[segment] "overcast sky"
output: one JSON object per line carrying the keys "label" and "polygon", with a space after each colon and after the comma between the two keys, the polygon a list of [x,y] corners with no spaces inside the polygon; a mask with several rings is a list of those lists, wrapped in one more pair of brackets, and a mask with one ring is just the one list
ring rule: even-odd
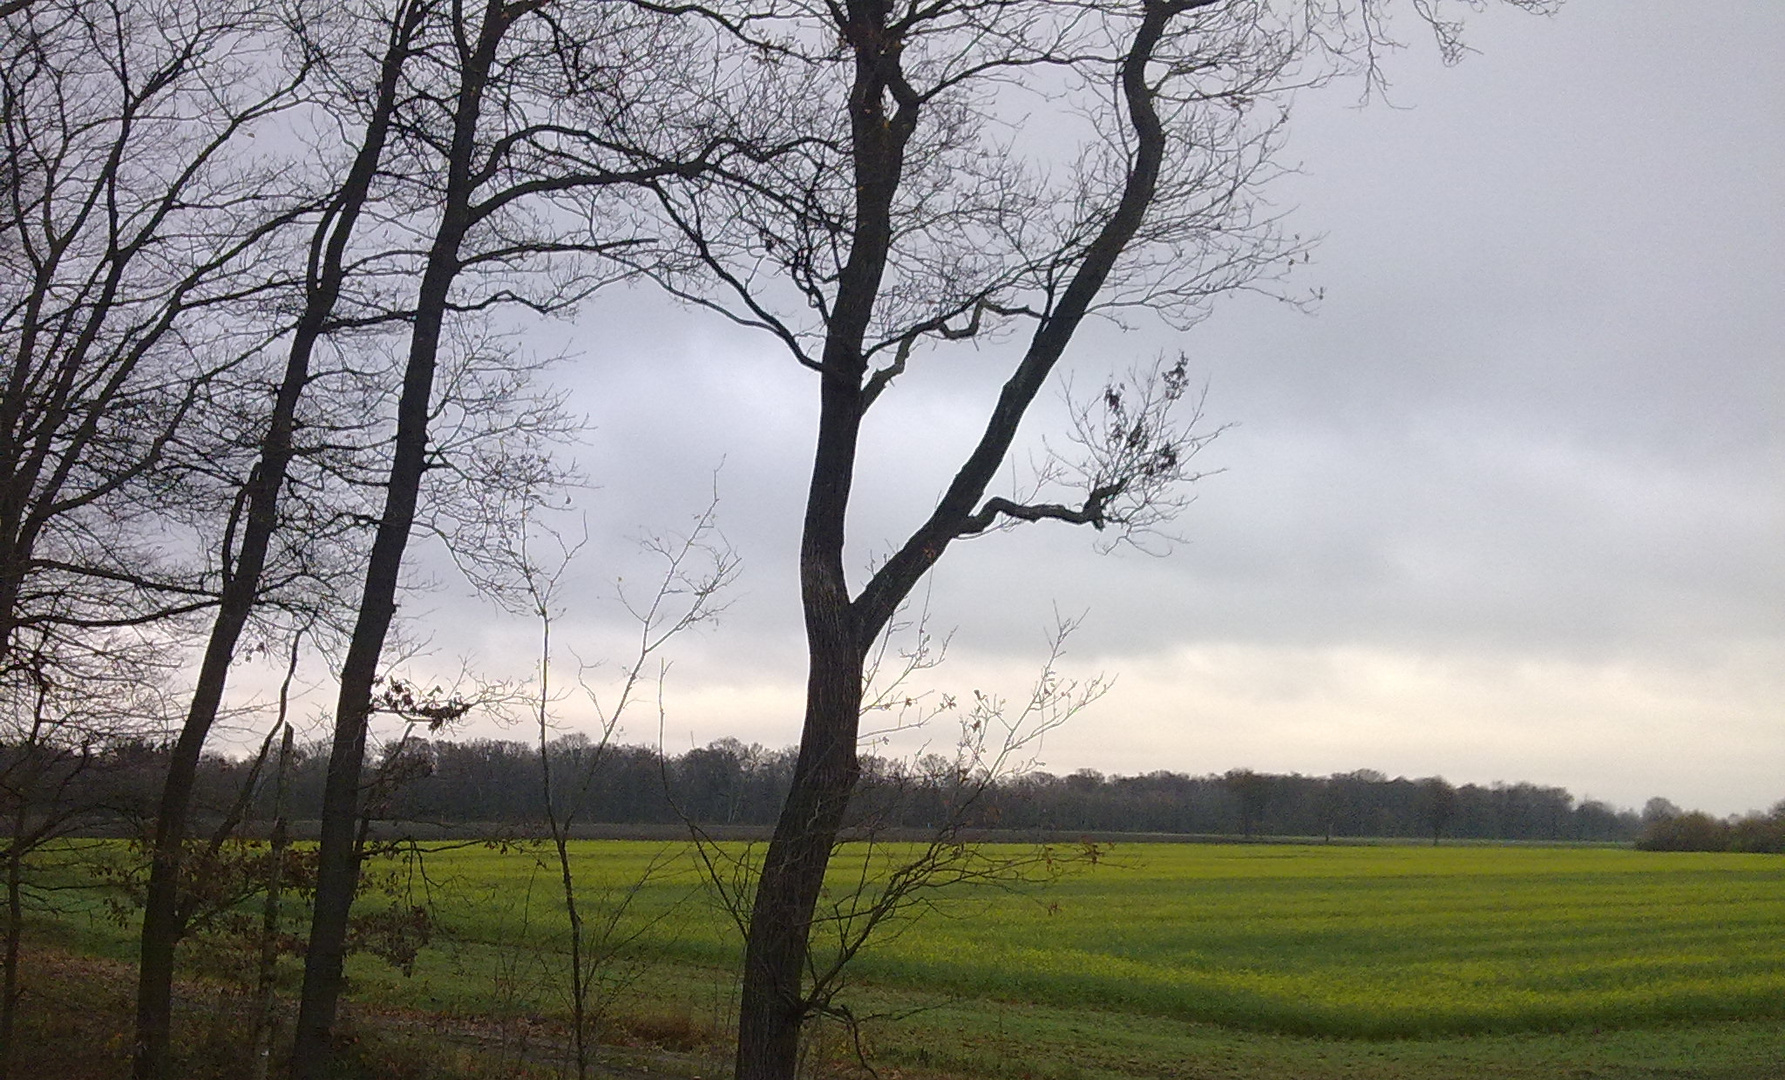
{"label": "overcast sky", "polygon": [[[1021,695],[1043,659],[1054,611],[1085,616],[1062,671],[1116,678],[1107,697],[1046,740],[1040,759],[1049,771],[1380,771],[1469,782],[1534,780],[1631,807],[1656,794],[1722,814],[1785,798],[1785,197],[1784,4],[1574,3],[1550,19],[1491,9],[1470,24],[1475,55],[1447,70],[1423,39],[1388,60],[1391,100],[1357,108],[1355,83],[1298,99],[1286,158],[1304,169],[1271,193],[1295,231],[1324,236],[1297,286],[1325,291],[1313,315],[1261,298],[1236,297],[1191,332],[1102,330],[1083,337],[1068,362],[1091,385],[1127,362],[1182,348],[1208,384],[1210,420],[1234,425],[1204,452],[1209,468],[1170,557],[1096,552],[1093,533],[1045,523],[957,545],[933,576],[932,623],[954,637],[937,685]],[[629,544],[644,531],[675,531],[705,505],[717,467],[720,526],[745,563],[723,622],[673,645],[663,736],[671,752],[727,735],[778,747],[797,740],[804,667],[793,563],[816,414],[814,380],[768,341],[637,292],[613,293],[552,334],[575,354],[561,372],[592,429],[577,454],[593,485],[579,496],[592,539],[577,563],[558,639],[586,660],[624,655],[629,628],[611,581],[650,577]],[[982,366],[908,374],[870,417],[854,526],[853,565],[863,567],[915,524],[980,426],[1002,371],[991,354]],[[524,666],[530,632],[439,594],[417,605],[447,617],[433,632],[435,653],[494,669]],[[655,712],[625,723],[632,742],[657,738]],[[1033,416],[1032,440],[1058,415]]]}

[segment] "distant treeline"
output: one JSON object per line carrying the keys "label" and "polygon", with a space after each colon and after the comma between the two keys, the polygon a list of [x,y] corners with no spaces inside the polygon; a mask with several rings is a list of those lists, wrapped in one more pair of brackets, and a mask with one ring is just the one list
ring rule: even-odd
{"label": "distant treeline", "polygon": [[1643,826],[1636,845],[1644,850],[1675,851],[1785,853],[1785,801],[1775,804],[1769,811],[1721,820],[1699,811],[1682,811],[1668,800],[1658,798],[1649,800],[1643,811]]}
{"label": "distant treeline", "polygon": [[[971,828],[1068,833],[1631,842],[1647,850],[1785,853],[1785,800],[1764,813],[1720,819],[1656,797],[1637,812],[1532,783],[1451,784],[1439,777],[1395,778],[1367,769],[1321,777],[1236,770],[1198,775],[1161,771],[1127,777],[1082,770],[1063,776],[1037,770],[975,784],[952,760],[930,755],[913,762],[864,756],[856,816],[893,829],[930,830],[956,822]],[[678,826],[689,820],[705,826],[772,827],[790,783],[796,753],[725,739],[677,755],[638,745],[597,745],[581,735],[550,744],[559,807],[573,806],[581,826]],[[374,818],[447,826],[535,827],[545,818],[538,745],[518,741],[409,739],[385,748],[371,773],[368,810]],[[168,757],[167,748],[139,740],[116,740],[94,747],[0,746],[0,791],[24,810],[0,823],[0,835],[129,829],[146,826]],[[253,761],[212,754],[201,760],[194,803],[211,822],[232,818],[264,823],[271,819],[274,762],[254,774]],[[300,820],[317,817],[327,762],[326,748],[298,746],[286,771],[287,817]],[[13,797],[14,789],[34,792],[31,801]]]}
{"label": "distant treeline", "polygon": [[[876,824],[914,829],[934,828],[960,818],[970,827],[1071,832],[1132,832],[1253,836],[1383,837],[1529,841],[1634,841],[1645,827],[1642,815],[1595,800],[1579,801],[1564,789],[1525,783],[1451,785],[1440,778],[1393,778],[1369,769],[1327,776],[1275,775],[1243,770],[1197,775],[1160,771],[1134,776],[1108,776],[1086,769],[1062,776],[1036,771],[994,780],[960,810],[961,773],[953,761],[931,756],[912,762],[866,757],[856,805],[872,809]],[[792,749],[772,750],[727,739],[671,756],[649,746],[593,744],[579,735],[551,744],[561,806],[582,788],[576,819],[583,824],[658,825],[692,821],[705,825],[772,826],[789,785],[795,757]],[[377,817],[418,822],[527,824],[544,819],[538,748],[520,741],[484,740],[411,740],[385,752],[370,801]],[[288,814],[313,818],[319,808],[327,753],[300,747],[287,771]],[[208,756],[200,780],[201,799],[215,812],[234,803],[248,773],[248,762]],[[270,809],[270,782],[263,776],[250,813],[263,818]],[[139,769],[154,752],[142,749],[134,760]]]}

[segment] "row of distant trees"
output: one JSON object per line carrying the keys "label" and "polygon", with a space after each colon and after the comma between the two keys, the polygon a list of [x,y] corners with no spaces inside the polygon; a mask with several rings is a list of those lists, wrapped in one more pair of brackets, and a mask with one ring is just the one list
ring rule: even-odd
{"label": "row of distant trees", "polygon": [[[1452,785],[1440,777],[1392,778],[1370,768],[1321,777],[1240,770],[1196,775],[1165,771],[1123,777],[1084,769],[1062,776],[1038,770],[993,779],[971,814],[974,827],[1078,833],[1134,832],[1192,835],[1415,838],[1514,841],[1632,841],[1643,850],[1785,852],[1785,800],[1766,811],[1720,819],[1656,796],[1639,813],[1594,799],[1580,800],[1562,788],[1524,782]],[[727,737],[676,755],[648,745],[602,744],[573,734],[549,744],[556,769],[592,777],[581,821],[593,825],[773,826],[798,757],[795,748],[773,750]],[[373,814],[396,821],[486,826],[528,826],[544,819],[537,746],[507,739],[422,739],[387,745],[375,773]],[[61,793],[51,815],[61,832],[116,828],[123,822],[148,819],[169,750],[138,740],[74,755],[33,756],[30,746],[0,745],[0,781],[13,782],[24,772]],[[870,819],[886,827],[932,830],[956,812],[946,797],[958,784],[956,761],[931,755],[913,761],[867,757],[857,803],[876,807]],[[252,776],[253,761],[209,754],[200,763],[194,803],[212,819],[233,811],[262,821],[271,817],[271,785]],[[290,815],[314,820],[322,802],[328,749],[314,744],[293,750],[284,782]],[[246,789],[257,792],[250,806],[236,807]]]}
{"label": "row of distant trees", "polygon": [[[1035,770],[992,779],[972,812],[972,827],[1080,833],[1116,832],[1238,836],[1369,837],[1515,841],[1632,841],[1643,850],[1785,852],[1785,800],[1764,812],[1720,818],[1655,797],[1638,812],[1531,782],[1452,785],[1441,777],[1399,778],[1368,769],[1322,776],[1268,774],[1246,769],[1197,775],[1166,771],[1127,776],[1082,769],[1065,776]],[[549,746],[555,769],[591,778],[581,821],[591,825],[772,826],[789,787],[798,751],[772,750],[729,737],[675,755],[647,745],[599,744],[580,734],[557,738]],[[371,814],[394,821],[486,826],[528,826],[544,819],[537,746],[507,739],[417,739],[388,744],[375,771]],[[60,792],[48,815],[60,832],[106,829],[149,817],[169,750],[146,741],[126,741],[82,754],[33,755],[30,745],[0,745],[0,781],[12,783],[28,772],[36,784]],[[946,794],[958,786],[957,761],[936,756],[907,760],[866,757],[857,800],[879,826],[931,830],[956,813]],[[200,762],[194,803],[212,819],[230,812],[269,820],[272,785],[253,776],[254,761],[209,754]],[[314,820],[322,803],[328,748],[313,744],[294,748],[283,778],[289,814]],[[256,793],[247,807],[236,806],[248,789]]]}
{"label": "row of distant trees", "polygon": [[[1250,836],[1378,837],[1523,841],[1630,841],[1655,834],[1655,806],[1673,804],[1652,799],[1649,817],[1596,800],[1580,800],[1564,789],[1527,783],[1451,784],[1439,777],[1408,779],[1366,769],[1326,776],[1278,775],[1242,769],[1199,775],[1162,771],[1132,776],[1107,776],[1089,769],[1062,776],[1039,770],[995,779],[973,809],[971,826],[1081,833],[1121,832]],[[599,746],[581,735],[554,740],[550,751],[566,774],[594,762],[583,822],[618,825],[772,826],[786,794],[798,754],[792,748],[773,750],[727,738],[675,755],[641,744]],[[376,773],[384,781],[374,809],[379,816],[402,821],[489,825],[533,823],[544,818],[537,747],[511,740],[413,740],[388,747]],[[866,757],[857,803],[881,808],[871,819],[886,827],[932,830],[955,813],[946,796],[957,784],[955,760],[933,756],[907,760]],[[323,748],[297,749],[286,782],[292,815],[312,819],[321,805],[327,755]],[[200,801],[217,814],[230,805],[245,781],[249,763],[213,755],[201,768]],[[1689,830],[1702,818],[1720,830],[1734,826],[1675,810],[1665,819]],[[153,767],[157,751],[144,747],[131,760],[131,771]],[[127,794],[148,789],[144,782],[121,782],[115,789]]]}
{"label": "row of distant trees", "polygon": [[1645,805],[1641,832],[1637,840],[1638,848],[1657,851],[1681,851],[1785,853],[1785,801],[1778,802],[1768,811],[1720,819],[1700,811],[1684,811],[1666,799],[1654,798]]}

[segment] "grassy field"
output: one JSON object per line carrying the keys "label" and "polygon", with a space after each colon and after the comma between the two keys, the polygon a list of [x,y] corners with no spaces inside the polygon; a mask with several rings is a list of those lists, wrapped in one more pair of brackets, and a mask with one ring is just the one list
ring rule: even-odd
{"label": "grassy field", "polygon": [[[1613,848],[1119,845],[1104,859],[1043,887],[969,894],[921,918],[859,957],[850,1001],[857,1015],[891,1017],[864,1025],[873,1060],[911,1073],[1075,1079],[1079,1077],[1685,1077],[1767,1080],[1785,1075],[1785,860],[1769,856],[1641,853]],[[431,903],[442,930],[408,978],[368,957],[351,966],[357,999],[433,1015],[552,1018],[563,1011],[556,876],[536,852],[469,848],[429,853],[423,868],[402,867],[401,883]],[[591,913],[612,919],[619,948],[604,974],[616,1029],[691,1048],[719,1042],[729,1022],[738,938],[684,851],[656,843],[584,842],[575,850]],[[59,932],[88,951],[128,955],[128,935],[102,920],[64,919]],[[839,888],[859,870],[859,856],[837,867]]]}

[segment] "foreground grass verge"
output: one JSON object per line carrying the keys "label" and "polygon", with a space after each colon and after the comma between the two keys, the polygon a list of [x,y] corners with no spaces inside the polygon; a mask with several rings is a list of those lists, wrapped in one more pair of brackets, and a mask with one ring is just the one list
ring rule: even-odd
{"label": "foreground grass verge", "polygon": [[[1131,1080],[1143,1077],[1194,1080],[1774,1080],[1785,1075],[1785,1025],[1775,1021],[1729,1021],[1634,1030],[1367,1041],[1273,1035],[1097,1010],[926,997],[864,989],[863,1009],[921,1010],[898,1024],[869,1022],[865,1036],[870,1057],[882,1080]],[[360,1000],[348,1010],[341,1080],[551,1080],[572,1075],[563,1063],[563,1029],[534,1016],[476,1017],[376,1006]],[[32,950],[29,975],[34,994],[23,1018],[17,1074],[37,1080],[121,1080],[128,1075],[131,970],[121,962],[78,957],[40,944]],[[727,1073],[730,1054],[715,1014],[695,1003],[638,999],[616,1012],[595,1075],[630,1080],[711,1078]],[[228,1080],[248,1074],[243,1022],[231,1006],[241,995],[225,983],[183,981],[176,1065],[185,1080]],[[841,1030],[821,1029],[809,1071],[815,1077],[861,1076]]]}

